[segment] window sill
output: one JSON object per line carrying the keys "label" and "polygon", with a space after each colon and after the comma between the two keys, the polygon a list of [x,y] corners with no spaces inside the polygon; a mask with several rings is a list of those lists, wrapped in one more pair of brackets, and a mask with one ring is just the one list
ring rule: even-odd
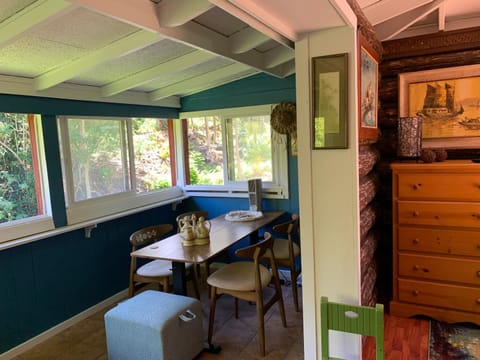
{"label": "window sill", "polygon": [[186,195],[185,195],[148,205],[101,217],[76,224],[66,226],[49,231],[44,232],[1,243],[0,244],[0,251],[51,237],[76,230],[83,228],[85,228],[86,238],[89,233],[98,224],[130,215],[147,210],[166,205],[172,204],[172,208],[174,208],[184,200],[191,196]]}

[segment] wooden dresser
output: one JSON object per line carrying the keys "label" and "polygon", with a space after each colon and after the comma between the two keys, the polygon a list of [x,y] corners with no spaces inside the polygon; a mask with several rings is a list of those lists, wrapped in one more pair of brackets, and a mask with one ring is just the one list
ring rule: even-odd
{"label": "wooden dresser", "polygon": [[393,299],[390,305],[391,314],[401,316],[426,315],[439,320],[450,322],[472,322],[480,324],[480,165],[467,160],[448,160],[440,163],[395,163],[391,165],[393,172]]}

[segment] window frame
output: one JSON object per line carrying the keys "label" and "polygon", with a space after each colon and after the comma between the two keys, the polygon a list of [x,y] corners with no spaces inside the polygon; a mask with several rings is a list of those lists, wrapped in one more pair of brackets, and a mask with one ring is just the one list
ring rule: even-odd
{"label": "window frame", "polygon": [[[141,117],[122,117],[100,116],[73,116],[59,115],[57,118],[57,125],[59,129],[61,151],[63,155],[62,164],[62,177],[64,178],[65,194],[65,202],[67,218],[67,223],[70,225],[104,217],[143,207],[147,207],[157,203],[168,201],[173,201],[184,198],[184,193],[182,189],[175,184],[174,172],[172,168],[172,187],[155,190],[149,192],[137,193],[135,185],[135,166],[132,136],[132,130],[131,123],[133,119],[143,118]],[[124,129],[121,131],[126,133],[126,141],[122,141],[122,145],[126,146],[120,150],[126,152],[125,160],[128,161],[126,172],[129,177],[129,188],[125,191],[113,194],[77,201],[74,200],[73,184],[73,177],[68,130],[68,119],[116,120],[120,120]],[[173,124],[173,119],[167,119],[168,123],[169,145],[170,150],[176,138],[171,136]],[[171,167],[175,166],[174,154],[170,151]],[[161,117],[154,118],[165,119]]]}
{"label": "window frame", "polygon": [[[226,145],[226,119],[236,117],[261,116],[270,115],[272,110],[276,104],[263,105],[218,109],[214,109],[202,111],[181,112],[179,116],[181,120],[176,125],[176,132],[177,150],[177,174],[182,176],[177,176],[177,183],[182,187],[186,194],[194,196],[215,197],[227,197],[248,198],[248,188],[247,181],[230,181],[228,178],[228,171],[226,162],[228,161]],[[215,116],[221,118],[222,128],[222,145],[224,156],[224,165],[223,170],[225,183],[222,185],[191,185],[186,183],[187,175],[189,171],[187,155],[184,150],[188,145],[188,141],[186,123],[186,119],[196,117]],[[272,182],[262,181],[262,187],[263,197],[273,199],[289,199],[288,158],[287,135],[279,134],[271,128],[272,150]]]}
{"label": "window frame", "polygon": [[42,214],[36,215],[30,217],[7,222],[0,224],[0,234],[1,232],[0,243],[2,243],[55,229],[51,208],[47,168],[46,163],[44,141],[41,115],[37,114],[23,113],[15,112],[18,114],[23,114],[27,116],[27,120],[29,124],[29,132],[32,157],[32,165],[34,173],[37,204],[39,210],[42,210]]}

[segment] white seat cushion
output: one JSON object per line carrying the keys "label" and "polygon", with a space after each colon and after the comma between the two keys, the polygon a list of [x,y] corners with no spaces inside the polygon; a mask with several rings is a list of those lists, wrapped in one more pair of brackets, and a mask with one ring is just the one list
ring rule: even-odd
{"label": "white seat cushion", "polygon": [[[165,260],[153,260],[138,268],[136,272],[138,275],[148,277],[161,277],[168,276],[172,275],[172,265],[171,261]],[[186,263],[186,268],[189,268],[193,265],[190,263]]]}
{"label": "white seat cushion", "polygon": [[[226,289],[240,291],[255,291],[255,268],[253,262],[244,262],[237,262],[226,265],[215,272],[208,277],[207,282],[211,286]],[[260,270],[262,287],[266,286],[270,283],[272,276],[269,270],[265,266],[260,266]]]}
{"label": "white seat cushion", "polygon": [[[275,238],[274,243],[273,250],[275,258],[280,259],[289,259],[289,248],[288,241],[287,239]],[[295,243],[293,243],[294,258],[295,257],[300,255],[300,247]]]}

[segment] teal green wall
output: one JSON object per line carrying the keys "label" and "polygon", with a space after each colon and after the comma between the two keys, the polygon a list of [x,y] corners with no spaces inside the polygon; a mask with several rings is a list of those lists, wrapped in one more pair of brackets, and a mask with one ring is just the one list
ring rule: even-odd
{"label": "teal green wall", "polygon": [[[18,345],[123,290],[128,287],[129,256],[130,250],[128,238],[134,230],[157,223],[174,223],[177,214],[197,208],[209,210],[209,217],[213,217],[234,209],[247,209],[248,199],[216,198],[193,197],[185,201],[173,212],[171,206],[165,206],[99,224],[91,233],[91,238],[85,238],[83,229],[73,231],[16,247],[0,251],[0,282],[4,290],[0,302],[0,354]],[[55,115],[149,116],[178,117],[178,109],[64,100],[6,95],[0,95],[0,112],[42,113],[46,149],[47,165],[55,227],[63,227],[66,221]],[[184,98],[182,102],[182,111],[253,105],[295,100],[295,78],[279,79],[263,75],[257,75],[252,77]],[[264,200],[263,205],[266,210],[284,210],[289,213],[298,212],[297,158],[289,156],[290,198],[286,200]]]}

